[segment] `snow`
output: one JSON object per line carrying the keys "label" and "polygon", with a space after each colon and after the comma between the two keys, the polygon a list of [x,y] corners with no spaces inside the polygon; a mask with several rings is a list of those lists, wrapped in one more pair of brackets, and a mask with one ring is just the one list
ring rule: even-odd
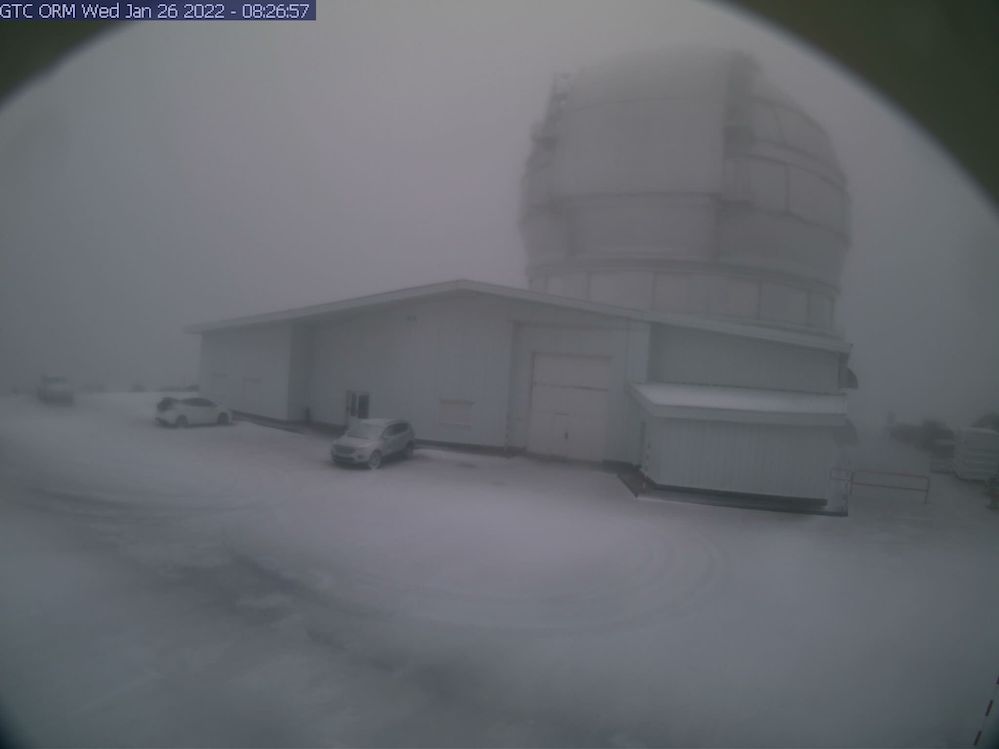
{"label": "snow", "polygon": [[[804,516],[665,502],[636,502],[614,474],[586,466],[427,449],[375,472],[329,465],[329,438],[250,425],[169,430],[153,426],[154,394],[81,396],[76,407],[47,407],[26,398],[0,398],[0,698],[14,725],[30,743],[88,745],[261,745],[854,746],[969,745],[979,727],[999,669],[998,513],[987,510],[981,487],[934,474],[928,503],[911,491],[857,487],[847,518]],[[851,461],[856,468],[925,473],[924,456],[872,436],[863,439]]]}

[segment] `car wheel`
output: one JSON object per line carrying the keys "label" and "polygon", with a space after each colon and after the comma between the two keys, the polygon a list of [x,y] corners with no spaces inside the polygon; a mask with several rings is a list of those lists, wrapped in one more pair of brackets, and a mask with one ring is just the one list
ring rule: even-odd
{"label": "car wheel", "polygon": [[404,450],[404,457],[408,459],[408,458],[412,458],[414,453],[415,447],[414,443],[411,441],[407,443],[407,444]]}
{"label": "car wheel", "polygon": [[369,469],[377,469],[381,467],[382,463],[382,453],[379,451],[374,451],[370,456],[367,463]]}
{"label": "car wheel", "polygon": [[175,422],[175,426],[179,428],[184,428],[188,427],[188,421],[186,417],[182,415],[177,418]]}
{"label": "car wheel", "polygon": [[217,419],[217,423],[220,425],[229,425],[230,421],[230,417],[225,413],[220,413]]}

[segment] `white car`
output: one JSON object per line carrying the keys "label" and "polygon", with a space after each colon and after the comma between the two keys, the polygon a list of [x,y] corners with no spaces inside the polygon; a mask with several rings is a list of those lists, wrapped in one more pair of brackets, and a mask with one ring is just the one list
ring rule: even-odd
{"label": "white car", "polygon": [[233,415],[231,411],[206,398],[200,397],[179,398],[165,397],[158,402],[155,418],[157,423],[163,426],[183,427],[208,424],[229,425],[233,423]]}

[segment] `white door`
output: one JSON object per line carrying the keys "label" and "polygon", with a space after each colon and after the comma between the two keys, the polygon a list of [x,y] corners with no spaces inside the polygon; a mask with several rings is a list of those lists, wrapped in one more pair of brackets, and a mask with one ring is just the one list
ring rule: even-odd
{"label": "white door", "polygon": [[599,460],[604,459],[610,377],[610,359],[603,357],[575,356],[535,353],[532,378],[530,416],[528,436],[528,451],[540,454],[584,460]]}
{"label": "white door", "polygon": [[208,395],[224,403],[229,401],[230,397],[229,388],[229,382],[228,375],[224,373],[211,373],[210,388]]}
{"label": "white door", "polygon": [[255,413],[259,414],[261,410],[260,378],[256,377],[243,377],[242,382],[242,389],[239,410],[249,413]]}

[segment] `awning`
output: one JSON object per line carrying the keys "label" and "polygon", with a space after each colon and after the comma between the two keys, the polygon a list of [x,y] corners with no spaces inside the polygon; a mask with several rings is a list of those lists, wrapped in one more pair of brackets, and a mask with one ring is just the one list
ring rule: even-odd
{"label": "awning", "polygon": [[630,387],[638,402],[645,412],[655,417],[681,419],[809,426],[844,426],[848,423],[846,417],[846,396],[838,394],[817,394],[747,388],[722,387],[718,386],[663,383],[632,383]]}

